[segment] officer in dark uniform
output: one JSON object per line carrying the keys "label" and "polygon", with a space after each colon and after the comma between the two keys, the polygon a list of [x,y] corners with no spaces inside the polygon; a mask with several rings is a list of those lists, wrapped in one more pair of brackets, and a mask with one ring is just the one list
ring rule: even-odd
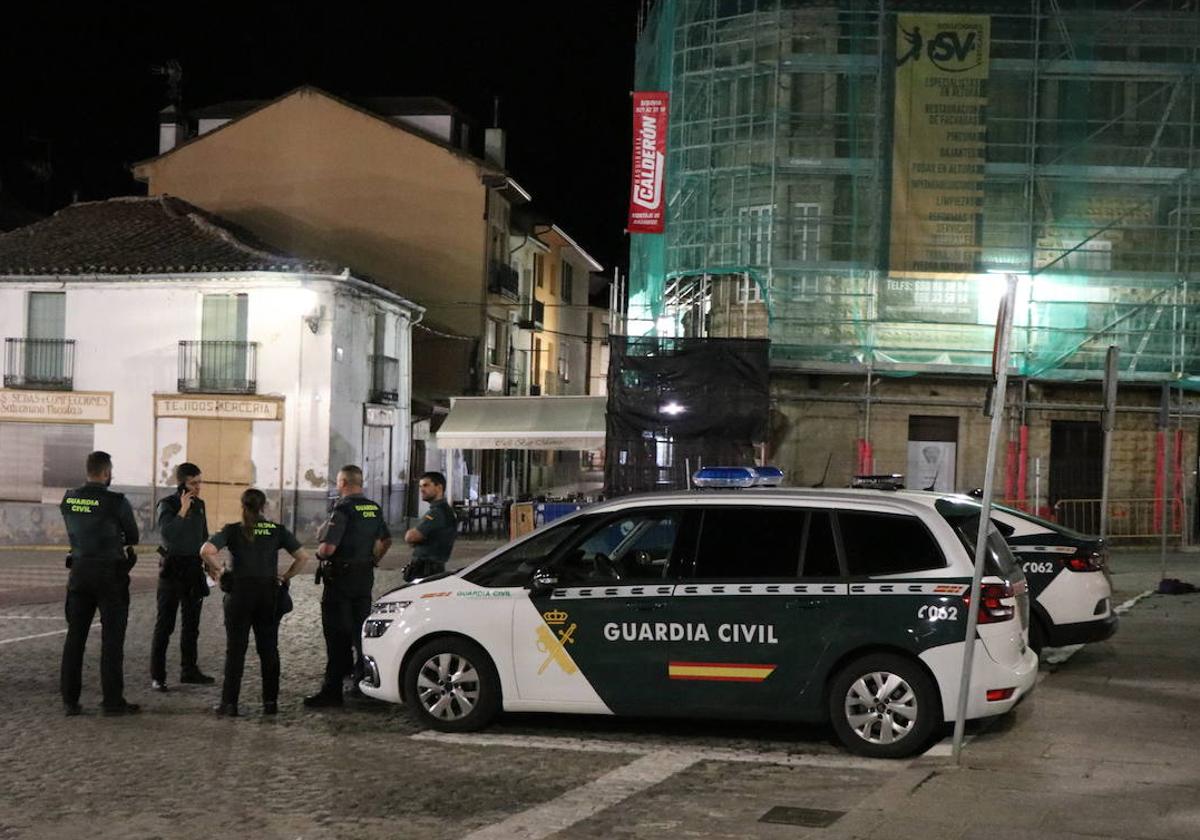
{"label": "officer in dark uniform", "polygon": [[[239,716],[238,703],[250,631],[254,631],[255,643],[261,666],[263,715],[276,715],[280,677],[280,662],[278,650],[278,628],[281,615],[280,603],[287,583],[307,562],[308,556],[292,533],[283,526],[263,517],[267,499],[261,490],[250,488],[241,495],[242,521],[227,524],[201,547],[200,554],[210,575],[220,580],[223,592],[227,646],[221,702],[214,710],[221,716]],[[281,549],[292,555],[294,561],[282,575],[278,570],[278,554]],[[221,549],[228,549],[232,557],[231,569],[222,570],[217,556]]]}
{"label": "officer in dark uniform", "polygon": [[98,608],[102,626],[101,678],[103,695],[102,708],[105,715],[133,714],[139,711],[138,705],[127,702],[124,696],[123,651],[129,608],[129,573],[136,561],[133,547],[139,541],[139,531],[129,502],[123,495],[107,489],[112,479],[112,461],[108,453],[97,451],[89,454],[86,461],[87,483],[66,493],[60,505],[71,547],[68,563],[70,569],[65,609],[68,626],[61,664],[61,691],[65,712],[68,716],[79,715],[84,650],[91,625]]}
{"label": "officer in dark uniform", "polygon": [[404,569],[404,580],[410,581],[444,572],[457,535],[457,517],[445,497],[446,479],[441,472],[426,472],[420,478],[418,486],[421,498],[429,504],[429,508],[416,527],[409,529],[405,534],[405,542],[414,546],[412,562]]}
{"label": "officer in dark uniform", "polygon": [[167,692],[166,657],[170,637],[175,627],[177,611],[182,614],[180,683],[211,684],[216,680],[200,671],[197,663],[199,626],[202,608],[208,589],[199,552],[208,537],[208,531],[204,503],[200,495],[202,481],[200,469],[194,464],[184,462],[176,468],[177,492],[159,502],[158,509],[158,525],[162,541],[160,552],[162,559],[157,591],[157,611],[151,651],[152,689]]}
{"label": "officer in dark uniform", "polygon": [[363,475],[359,466],[347,465],[337,475],[337,487],[340,497],[319,537],[318,558],[320,562],[318,576],[324,584],[321,606],[322,626],[326,646],[327,662],[322,687],[318,693],[305,699],[305,705],[311,707],[334,707],[343,705],[342,679],[353,673],[357,690],[357,679],[361,677],[361,627],[370,612],[375,567],[390,547],[391,537],[380,506],[362,495]]}

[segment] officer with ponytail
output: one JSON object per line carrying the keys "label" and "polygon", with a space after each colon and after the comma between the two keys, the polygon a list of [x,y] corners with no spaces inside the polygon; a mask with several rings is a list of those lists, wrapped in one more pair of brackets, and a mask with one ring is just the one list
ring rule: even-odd
{"label": "officer with ponytail", "polygon": [[[280,606],[288,597],[286,583],[303,568],[309,557],[294,535],[283,526],[263,517],[267,499],[261,490],[250,488],[241,497],[242,521],[227,524],[201,547],[200,553],[209,576],[220,580],[224,596],[224,608],[227,645],[221,703],[214,709],[219,716],[237,716],[240,690],[250,632],[253,630],[262,673],[263,715],[276,715],[280,677],[280,662],[278,650],[278,624],[283,611]],[[278,553],[281,549],[289,553],[294,560],[283,574],[278,571]],[[233,561],[224,569],[217,558],[220,549],[228,549]]]}

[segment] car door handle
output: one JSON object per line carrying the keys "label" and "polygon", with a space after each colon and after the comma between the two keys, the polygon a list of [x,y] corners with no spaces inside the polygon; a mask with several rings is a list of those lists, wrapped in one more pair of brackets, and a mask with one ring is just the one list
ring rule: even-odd
{"label": "car door handle", "polygon": [[625,607],[636,611],[647,612],[665,608],[666,603],[662,601],[652,601],[641,599],[626,601]]}

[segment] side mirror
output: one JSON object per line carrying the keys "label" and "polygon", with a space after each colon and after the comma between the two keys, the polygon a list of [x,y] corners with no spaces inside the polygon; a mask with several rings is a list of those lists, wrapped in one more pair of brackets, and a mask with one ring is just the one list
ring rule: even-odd
{"label": "side mirror", "polygon": [[553,571],[546,569],[539,569],[533,574],[528,588],[535,594],[543,594],[549,592],[558,587],[559,581],[557,574]]}

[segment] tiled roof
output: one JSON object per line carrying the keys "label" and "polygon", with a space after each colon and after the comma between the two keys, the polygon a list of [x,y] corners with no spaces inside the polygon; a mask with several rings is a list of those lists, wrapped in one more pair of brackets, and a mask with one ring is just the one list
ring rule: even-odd
{"label": "tiled roof", "polygon": [[48,218],[0,236],[0,275],[124,275],[251,271],[325,273],[338,273],[343,269],[325,261],[296,258],[277,253],[235,226],[181,199],[168,196],[126,197],[71,205]]}

